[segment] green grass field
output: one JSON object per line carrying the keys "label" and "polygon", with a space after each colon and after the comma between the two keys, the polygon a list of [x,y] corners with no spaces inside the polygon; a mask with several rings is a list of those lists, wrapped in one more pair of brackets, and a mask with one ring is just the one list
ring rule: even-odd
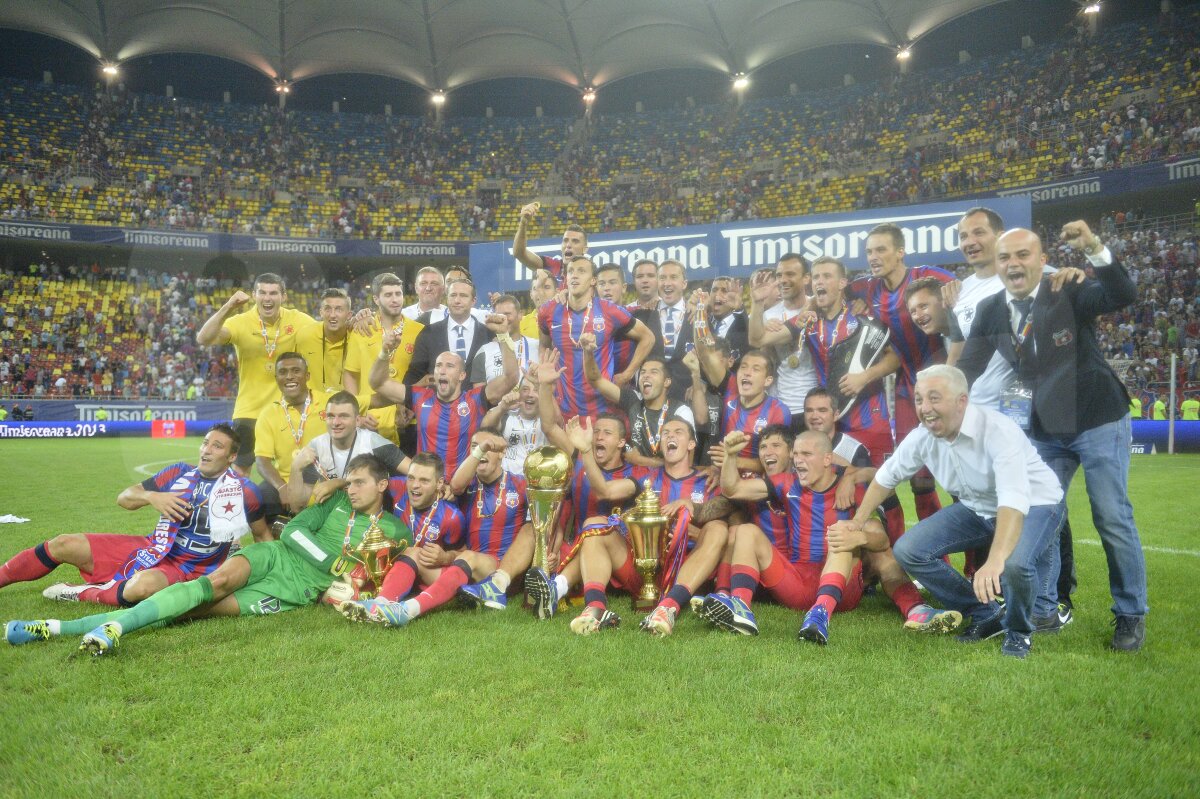
{"label": "green grass field", "polygon": [[[1111,653],[1106,569],[1080,478],[1069,494],[1080,579],[1075,622],[1057,636],[1039,637],[1027,662],[1000,658],[998,639],[972,647],[901,632],[899,617],[882,596],[866,597],[857,612],[835,616],[828,648],[796,642],[797,614],[760,603],[758,639],[721,634],[689,614],[666,641],[641,635],[624,596],[613,601],[626,623],[613,633],[581,639],[569,634],[567,616],[540,623],[516,607],[489,615],[449,607],[398,631],[351,624],[324,606],[267,618],[209,620],[128,636],[115,656],[97,660],[73,657],[75,638],[0,651],[0,796],[703,796],[954,797],[1195,796],[1200,793],[1199,681],[1195,578],[1200,562],[1200,456],[1135,457],[1131,486],[1149,571],[1152,609],[1146,650],[1133,656]],[[12,442],[0,446],[0,512],[32,518],[26,525],[0,525],[0,559],[58,533],[90,531],[145,533],[154,525],[153,511],[125,512],[113,502],[118,490],[171,461],[195,458],[196,442],[127,440]],[[0,619],[83,616],[97,607],[52,603],[39,594],[48,583],[78,578],[65,567],[51,577],[0,591]]]}

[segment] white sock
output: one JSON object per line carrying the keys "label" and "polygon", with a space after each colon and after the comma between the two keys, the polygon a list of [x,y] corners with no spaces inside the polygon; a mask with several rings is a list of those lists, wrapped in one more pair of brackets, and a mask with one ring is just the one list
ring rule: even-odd
{"label": "white sock", "polygon": [[419,603],[414,599],[409,599],[402,603],[410,618],[419,616],[421,611]]}
{"label": "white sock", "polygon": [[46,621],[50,635],[57,636],[61,634],[61,622],[55,619],[51,619]]}
{"label": "white sock", "polygon": [[560,574],[553,577],[553,582],[556,588],[559,597],[565,597],[569,590],[569,585],[564,575]]}
{"label": "white sock", "polygon": [[511,576],[502,570],[497,570],[490,576],[493,582],[499,591],[503,592],[507,591],[512,579]]}

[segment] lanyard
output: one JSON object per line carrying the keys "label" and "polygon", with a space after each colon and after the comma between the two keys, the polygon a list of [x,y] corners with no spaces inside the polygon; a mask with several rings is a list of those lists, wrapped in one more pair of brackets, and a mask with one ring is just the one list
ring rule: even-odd
{"label": "lanyard", "polygon": [[417,546],[423,546],[425,534],[429,526],[441,500],[436,500],[428,509],[418,528],[416,523],[417,515],[416,509],[410,506],[408,516],[408,525],[414,532],[414,544]]}
{"label": "lanyard", "polygon": [[504,499],[508,476],[507,471],[503,471],[500,478],[491,511],[492,512],[484,513],[484,490],[485,484],[481,482],[476,490],[476,516],[483,518],[489,518],[494,516]]}
{"label": "lanyard", "polygon": [[844,308],[832,322],[832,337],[826,345],[826,327],[828,320],[823,317],[818,320],[818,334],[821,342],[826,350],[830,349],[849,334],[848,318],[849,314],[848,309]]}
{"label": "lanyard", "polygon": [[278,340],[282,329],[282,315],[278,321],[275,335],[273,340],[268,341],[267,327],[260,315],[259,319],[260,327],[260,332],[264,342],[264,346],[268,361],[272,360],[278,344]]}
{"label": "lanyard", "polygon": [[649,422],[646,413],[646,408],[644,404],[642,406],[642,418],[648,443],[653,453],[657,455],[659,451],[659,444],[662,432],[662,428],[667,416],[669,402],[665,400],[660,410],[657,428],[654,433],[651,432]]}
{"label": "lanyard", "polygon": [[298,425],[293,424],[290,412],[290,407],[285,399],[281,399],[280,403],[291,430],[291,434],[297,447],[299,447],[302,441],[305,427],[311,403],[311,392],[309,392],[306,398],[299,420]]}
{"label": "lanyard", "polygon": [[[348,465],[353,456],[357,440],[357,427],[355,431],[351,446],[346,452],[346,460],[339,478],[344,479],[348,469]],[[334,448],[332,435],[330,435],[329,445],[331,460],[331,470],[336,470],[336,454]],[[318,470],[325,479],[331,479],[336,472],[334,471],[326,471],[317,460],[315,464]]]}
{"label": "lanyard", "polygon": [[[343,554],[348,554],[352,531],[356,517],[356,511],[352,510],[350,514],[345,532],[342,550]],[[369,518],[370,522],[367,528],[368,530],[377,524],[383,513],[382,507],[380,512]]]}
{"label": "lanyard", "polygon": [[[573,336],[573,321],[572,310],[569,305],[564,305],[566,311],[567,337],[576,348],[580,347],[579,340]],[[588,331],[588,326],[592,319],[593,300],[590,300],[583,313],[582,327],[580,337]]]}

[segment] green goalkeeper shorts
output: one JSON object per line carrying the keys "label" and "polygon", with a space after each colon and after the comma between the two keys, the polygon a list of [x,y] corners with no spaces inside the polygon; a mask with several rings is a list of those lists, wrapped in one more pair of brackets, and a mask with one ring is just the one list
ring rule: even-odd
{"label": "green goalkeeper shorts", "polygon": [[322,593],[329,585],[332,578],[320,572],[289,550],[281,540],[251,544],[232,556],[245,558],[250,563],[250,575],[246,585],[232,594],[238,603],[240,614],[244,616],[265,615],[291,610],[316,603]]}

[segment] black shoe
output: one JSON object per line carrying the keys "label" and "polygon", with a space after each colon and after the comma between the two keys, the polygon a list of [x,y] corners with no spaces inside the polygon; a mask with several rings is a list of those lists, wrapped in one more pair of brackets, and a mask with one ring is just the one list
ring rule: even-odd
{"label": "black shoe", "polygon": [[1001,649],[1001,655],[1022,659],[1026,658],[1030,653],[1032,644],[1031,636],[1009,631],[1006,636]]}
{"label": "black shoe", "polygon": [[968,626],[956,636],[956,640],[961,643],[975,643],[995,637],[1004,633],[1003,620],[1004,612],[1000,611],[988,620],[977,621],[973,618]]}
{"label": "black shoe", "polygon": [[1119,616],[1115,616],[1114,623],[1115,629],[1112,640],[1111,648],[1118,651],[1131,652],[1139,651],[1143,647],[1145,636],[1145,618],[1140,616]]}
{"label": "black shoe", "polygon": [[1072,609],[1067,605],[1060,603],[1056,611],[1046,616],[1037,616],[1032,619],[1035,633],[1058,633],[1065,626],[1073,621]]}

